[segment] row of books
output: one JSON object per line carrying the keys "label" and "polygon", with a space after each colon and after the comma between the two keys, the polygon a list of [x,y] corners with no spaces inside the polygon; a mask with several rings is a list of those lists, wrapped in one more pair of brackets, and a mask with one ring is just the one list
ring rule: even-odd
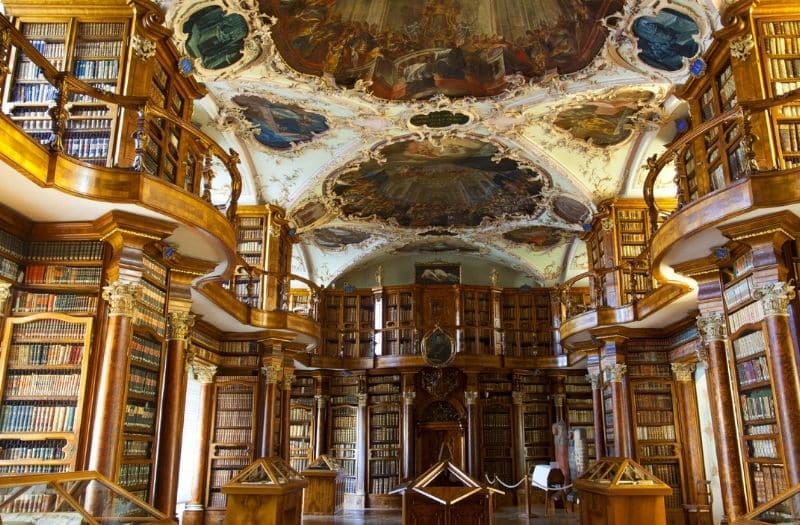
{"label": "row of books", "polygon": [[167,273],[167,269],[146,254],[143,258],[143,263],[145,276],[151,279],[161,285],[166,287]]}
{"label": "row of books", "polygon": [[136,315],[134,322],[137,325],[151,328],[159,337],[164,337],[165,333],[165,321],[163,316],[156,314],[151,310],[140,303],[137,303],[135,307]]}
{"label": "row of books", "polygon": [[74,51],[75,55],[79,57],[89,57],[106,56],[115,57],[120,55],[122,45],[121,41],[80,41],[75,44]]}
{"label": "row of books", "polygon": [[157,311],[163,312],[165,301],[166,303],[166,293],[153,285],[146,281],[141,281],[141,288],[142,292],[140,298],[143,303]]}
{"label": "row of books", "polygon": [[252,432],[251,428],[216,428],[214,441],[218,443],[249,443],[253,440],[251,436]]}
{"label": "row of books", "polygon": [[55,492],[29,492],[17,496],[3,507],[4,514],[9,513],[49,513],[55,510],[56,503],[59,498],[59,494]]}
{"label": "row of books", "polygon": [[626,361],[628,364],[637,363],[668,363],[669,359],[668,352],[660,351],[631,351],[626,354]]}
{"label": "row of books", "polygon": [[370,494],[388,494],[398,483],[396,475],[395,477],[386,477],[374,478],[370,480]]}
{"label": "row of books", "polygon": [[399,429],[395,427],[379,427],[379,428],[370,428],[370,443],[374,443],[397,442],[399,439]]}
{"label": "row of books", "polygon": [[658,410],[637,410],[636,415],[637,424],[642,425],[650,425],[654,424],[659,425],[668,425],[674,423],[674,417],[672,411]]}
{"label": "row of books", "polygon": [[593,424],[593,411],[589,410],[569,410],[567,415],[570,425],[583,424]]}
{"label": "row of books", "polygon": [[240,228],[256,228],[263,229],[264,225],[264,219],[260,217],[238,217],[237,220]]}
{"label": "row of books", "polygon": [[51,396],[57,397],[70,396],[77,396],[80,386],[81,374],[68,373],[66,374],[8,374],[6,378],[5,389],[5,395],[8,397],[21,396],[19,397],[36,396],[40,396],[44,397]]}
{"label": "row of books", "polygon": [[6,465],[0,466],[0,474],[29,474],[52,473],[56,473],[65,472],[73,469],[68,465],[41,465],[13,464],[11,465]]}
{"label": "row of books", "polygon": [[370,461],[370,476],[397,475],[399,471],[398,466],[398,462],[394,460],[379,460],[375,461]]}
{"label": "row of books", "polygon": [[775,439],[754,439],[747,442],[748,444],[748,453],[750,458],[766,458],[775,459],[779,458],[777,445]]}
{"label": "row of books", "polygon": [[16,280],[19,276],[19,264],[9,259],[4,258],[0,257],[0,276],[6,277],[7,279]]}
{"label": "row of books", "polygon": [[673,410],[672,396],[665,394],[653,394],[649,393],[645,394],[636,395],[636,404],[637,408],[642,409]]}
{"label": "row of books", "polygon": [[637,439],[642,441],[657,440],[676,440],[675,425],[664,425],[662,426],[637,426],[636,429]]}
{"label": "row of books", "polygon": [[[109,130],[112,124],[112,120],[107,118],[70,118],[66,123],[66,129],[70,131],[92,131]],[[47,124],[46,129],[49,129],[49,123],[45,122]]]}
{"label": "row of books", "polygon": [[[46,40],[36,39],[30,41],[31,45],[42,55],[46,58],[51,59],[50,61],[55,67],[60,69],[60,67],[55,64],[52,59],[63,59],[66,54],[66,47],[64,42],[55,40],[48,41]],[[58,35],[58,37],[63,37],[63,35]],[[63,62],[61,66],[63,68]]]}
{"label": "row of books", "polygon": [[17,460],[26,459],[55,460],[64,459],[65,455],[64,450],[68,442],[63,439],[49,439],[38,441],[33,441],[9,439],[0,441],[0,460]]}
{"label": "row of books", "polygon": [[216,427],[237,427],[249,429],[252,425],[252,413],[249,411],[217,411],[216,418]]}
{"label": "row of books", "polygon": [[760,357],[743,362],[736,365],[740,386],[746,386],[755,383],[766,381],[770,379],[768,364],[765,356]]}
{"label": "row of books", "polygon": [[255,341],[222,341],[219,347],[221,353],[232,354],[258,354],[258,343]]}
{"label": "row of books", "polygon": [[253,394],[251,389],[247,389],[247,391],[243,392],[220,391],[217,397],[217,410],[220,411],[229,410],[251,412],[253,405]]}
{"label": "row of books", "polygon": [[730,309],[734,308],[748,301],[752,300],[753,278],[751,275],[745,279],[737,282],[723,290],[726,306]]}
{"label": "row of books", "polygon": [[775,424],[760,424],[758,425],[750,425],[746,427],[745,431],[747,435],[761,435],[774,434],[777,432]]}
{"label": "row of books", "polygon": [[24,284],[31,284],[78,285],[87,286],[99,286],[102,274],[102,268],[96,267],[74,267],[58,265],[30,264],[25,269],[25,273]]}
{"label": "row of books", "polygon": [[30,41],[39,38],[46,38],[53,39],[60,38],[64,39],[66,35],[67,23],[23,23],[21,26],[21,31]]}
{"label": "row of books", "polygon": [[24,103],[41,103],[53,101],[57,95],[57,91],[55,87],[49,84],[44,83],[30,84],[16,83],[12,91],[11,102]]}
{"label": "row of books", "polygon": [[356,439],[356,431],[355,426],[351,427],[334,427],[332,434],[332,440],[334,444],[351,444],[355,443]]}
{"label": "row of books", "polygon": [[260,253],[262,249],[262,243],[259,241],[247,241],[243,242],[237,242],[237,253]]}
{"label": "row of books", "polygon": [[[290,411],[290,420],[295,421],[310,422],[313,416],[313,412],[305,408],[296,407],[292,407]],[[313,404],[313,399],[311,401]],[[293,404],[295,401],[293,399]]]}
{"label": "row of books", "polygon": [[733,261],[733,266],[734,276],[738,277],[752,270],[753,268],[753,257],[751,252],[747,252]]}
{"label": "row of books", "polygon": [[133,431],[152,431],[155,423],[155,407],[148,402],[140,405],[135,403],[129,402],[125,408],[125,426]]}
{"label": "row of books", "polygon": [[220,487],[228,483],[241,469],[236,468],[234,469],[214,469],[211,471],[210,482],[212,486],[216,487]]}
{"label": "row of books", "polygon": [[747,305],[728,315],[728,320],[730,325],[731,333],[736,333],[743,325],[750,324],[761,322],[764,317],[763,309],[760,300]]}
{"label": "row of books", "polygon": [[[296,424],[291,424],[289,430],[289,436],[292,438],[305,438],[306,440],[310,438],[310,426],[306,425]],[[304,442],[307,444],[307,441]]]}
{"label": "row of books", "polygon": [[[547,415],[540,413],[526,413],[523,417],[523,427],[532,427],[541,428],[547,426],[549,422]],[[510,424],[510,417],[502,413],[502,415],[491,415],[491,422],[487,421],[486,415],[484,417],[484,425],[493,427],[500,426],[504,426]]]}
{"label": "row of books", "polygon": [[[17,63],[16,72],[16,82],[32,80],[45,80],[42,69],[32,61],[22,59]],[[40,47],[43,48],[52,48],[50,53],[39,50],[45,57],[63,57],[64,51],[64,44],[46,44]],[[60,47],[61,51],[57,53],[52,53],[52,50]],[[61,63],[60,66],[63,67],[63,60],[51,60],[52,63],[57,61]]]}
{"label": "row of books", "polygon": [[800,151],[800,124],[782,122],[778,124],[778,128],[782,151],[795,153]]}
{"label": "row of books", "polygon": [[114,38],[121,39],[124,33],[125,25],[124,23],[113,23],[100,22],[96,23],[81,23],[78,27],[78,36],[86,38],[96,38],[100,37],[107,38]]}
{"label": "row of books", "polygon": [[484,426],[483,431],[483,446],[504,445],[511,443],[511,437],[510,428],[508,427],[500,429],[496,428],[491,428]]}
{"label": "row of books", "polygon": [[499,460],[486,458],[483,462],[483,471],[485,476],[498,477],[506,482],[511,479],[512,471],[512,467],[510,459],[503,459]]}
{"label": "row of books", "polygon": [[753,485],[755,500],[755,505],[760,505],[775,498],[777,496],[787,490],[785,468],[781,465],[772,465],[750,464],[750,474]]}
{"label": "row of books", "polygon": [[151,396],[155,397],[158,389],[159,379],[159,374],[156,372],[131,367],[130,372],[128,386],[129,392],[136,394]]}
{"label": "row of books", "polygon": [[83,355],[83,345],[75,344],[48,344],[41,343],[37,344],[15,344],[11,346],[9,354],[9,367],[15,367],[29,365],[80,365]]}
{"label": "row of books", "polygon": [[238,240],[243,242],[246,241],[257,241],[261,242],[265,233],[261,230],[257,229],[240,229],[237,236]]}
{"label": "row of books", "polygon": [[[227,499],[226,494],[213,490],[209,493],[208,508],[213,509],[225,509]],[[219,487],[222,485],[212,485],[214,487]]]}
{"label": "row of books", "polygon": [[[0,230],[0,252],[8,255],[19,260],[25,256],[27,252],[27,243],[19,238],[3,230]],[[16,274],[14,276],[16,279]]]}
{"label": "row of books", "polygon": [[740,402],[743,418],[746,423],[763,419],[771,419],[775,417],[774,401],[770,390],[763,389],[748,395],[744,395],[740,396]]}
{"label": "row of books", "polygon": [[27,244],[26,256],[31,261],[48,261],[71,260],[90,261],[94,260],[98,261],[102,260],[104,243],[99,241],[34,241]]}
{"label": "row of books", "polygon": [[73,432],[76,412],[76,406],[50,405],[26,405],[3,405],[0,414],[0,431],[5,432]]}
{"label": "row of books", "polygon": [[658,463],[654,464],[650,463],[643,463],[643,466],[654,475],[661,480],[672,487],[680,487],[680,470],[677,464],[670,464],[668,463],[664,464]]}
{"label": "row of books", "polygon": [[765,35],[771,36],[774,35],[800,35],[800,21],[784,20],[785,21],[763,22],[762,27]]}
{"label": "row of books", "polygon": [[43,342],[48,340],[53,341],[74,340],[83,339],[85,332],[85,324],[81,323],[73,323],[59,319],[41,319],[33,321],[14,325],[14,342],[23,342],[41,340]]}
{"label": "row of books", "polygon": [[221,358],[220,362],[221,366],[226,367],[258,367],[259,360],[259,356],[226,356]]}
{"label": "row of books", "polygon": [[526,444],[546,442],[552,438],[552,432],[548,429],[547,431],[539,429],[524,429],[524,439]]}
{"label": "row of books", "polygon": [[765,38],[764,41],[767,53],[770,55],[796,55],[800,54],[800,37],[789,37],[785,36],[778,38]]}
{"label": "row of books", "polygon": [[670,364],[629,364],[627,367],[628,376],[635,377],[652,376],[671,377],[672,371]]}
{"label": "row of books", "polygon": [[640,448],[640,456],[649,457],[660,457],[675,456],[676,454],[675,446],[670,444],[666,445],[642,445]]}
{"label": "row of books", "polygon": [[110,139],[107,132],[101,132],[97,133],[90,133],[75,135],[69,135],[65,141],[65,151],[67,155],[80,158],[96,158],[98,159],[107,157],[109,149]]}
{"label": "row of books", "polygon": [[87,79],[98,79],[111,80],[117,78],[119,70],[119,61],[115,59],[111,60],[96,60],[78,59],[73,64],[73,72],[78,78]]}
{"label": "row of books", "polygon": [[773,79],[800,79],[800,58],[774,59],[775,58],[769,60],[770,71]]}
{"label": "row of books", "polygon": [[16,291],[13,306],[13,310],[18,313],[54,312],[71,313],[91,313],[96,311],[98,298],[94,295],[61,294],[49,293],[38,293],[22,291]]}
{"label": "row of books", "polygon": [[158,368],[160,367],[162,347],[161,343],[142,337],[135,333],[132,338],[131,351],[131,359],[133,363],[139,363]]}
{"label": "row of books", "polygon": [[147,440],[124,439],[123,442],[123,456],[127,457],[148,458],[150,457],[152,446],[151,442]]}
{"label": "row of books", "polygon": [[649,382],[644,382],[636,383],[635,388],[636,392],[652,392],[671,393],[671,383],[661,382],[647,381]]}
{"label": "row of books", "polygon": [[119,472],[118,483],[123,487],[149,484],[151,473],[151,465],[146,463],[137,464],[125,463],[121,463]]}

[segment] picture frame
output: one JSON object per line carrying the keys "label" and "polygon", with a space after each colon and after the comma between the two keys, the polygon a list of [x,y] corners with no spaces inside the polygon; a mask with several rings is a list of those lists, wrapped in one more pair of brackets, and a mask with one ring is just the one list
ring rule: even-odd
{"label": "picture frame", "polygon": [[421,344],[422,355],[428,365],[435,367],[442,367],[448,365],[454,358],[456,353],[455,342],[452,336],[444,331],[437,325],[434,329],[423,337]]}
{"label": "picture frame", "polygon": [[427,285],[444,284],[461,284],[461,265],[458,263],[438,263],[419,263],[415,264],[415,283]]}

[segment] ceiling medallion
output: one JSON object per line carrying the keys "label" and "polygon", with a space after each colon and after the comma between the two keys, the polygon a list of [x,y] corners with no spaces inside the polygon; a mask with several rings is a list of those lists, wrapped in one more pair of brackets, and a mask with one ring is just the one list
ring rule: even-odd
{"label": "ceiling medallion", "polygon": [[447,110],[437,110],[426,113],[414,114],[408,121],[408,125],[411,129],[420,127],[437,129],[458,127],[468,124],[472,119],[469,115],[459,112],[454,112]]}

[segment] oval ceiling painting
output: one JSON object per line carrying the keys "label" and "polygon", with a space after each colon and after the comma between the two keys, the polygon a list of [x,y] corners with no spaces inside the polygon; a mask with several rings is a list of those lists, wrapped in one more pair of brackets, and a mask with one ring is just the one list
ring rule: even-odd
{"label": "oval ceiling painting", "polygon": [[367,233],[343,228],[330,227],[318,229],[313,231],[313,238],[317,245],[322,248],[331,249],[341,249],[348,245],[354,244],[358,244],[366,240],[371,236]]}
{"label": "oval ceiling painting", "polygon": [[573,198],[561,195],[557,197],[553,200],[553,210],[556,215],[569,223],[580,224],[584,222],[589,218],[591,211],[586,205]]}
{"label": "oval ceiling painting", "polygon": [[188,37],[185,45],[187,53],[192,57],[199,60],[203,67],[212,70],[222,69],[235,63],[243,57],[244,42],[250,32],[247,23],[242,15],[234,13],[226,14],[220,6],[209,6],[198,10],[191,14],[183,25],[182,30]]}
{"label": "oval ceiling painting", "polygon": [[499,151],[494,145],[470,139],[449,138],[436,145],[429,142],[407,141],[389,145],[380,152],[386,161],[371,160],[350,171],[334,176],[326,182],[327,194],[335,200],[344,216],[357,219],[379,219],[406,227],[423,228],[461,226],[478,226],[484,220],[510,215],[531,217],[541,214],[540,193],[550,179],[535,171],[519,167],[516,161],[506,158],[494,160]]}
{"label": "oval ceiling painting", "polygon": [[699,43],[693,38],[700,33],[697,23],[687,15],[678,11],[665,7],[654,16],[643,16],[636,19],[633,25],[633,32],[636,37],[639,50],[638,57],[649,66],[666,71],[677,71],[681,69],[688,58],[695,56],[699,50]]}
{"label": "oval ceiling painting", "polygon": [[540,77],[550,70],[562,74],[578,71],[589,64],[604,44],[606,33],[599,21],[622,8],[623,0],[404,0],[261,0],[268,13],[279,20],[271,33],[278,49],[289,64],[298,71],[333,78],[340,85],[352,86],[359,79],[370,81],[372,93],[385,99],[409,99],[426,98],[436,94],[486,96],[500,93],[506,86],[506,75],[517,73],[533,78]]}
{"label": "oval ceiling painting", "polygon": [[232,98],[232,102],[243,108],[245,117],[256,127],[255,139],[266,146],[277,149],[290,149],[293,144],[305,142],[312,140],[314,136],[328,130],[329,126],[324,116],[307,111],[296,105],[272,102],[260,97],[251,95],[238,95]]}
{"label": "oval ceiling painting", "polygon": [[604,147],[618,144],[626,140],[633,132],[632,119],[646,103],[653,99],[653,95],[650,91],[633,90],[618,94],[609,100],[596,100],[566,109],[559,112],[554,122],[555,125],[571,133],[575,138],[587,141],[597,146]]}
{"label": "oval ceiling painting", "polygon": [[576,235],[576,233],[561,229],[543,226],[534,226],[528,227],[520,228],[504,233],[503,237],[515,243],[528,245],[532,249],[538,249],[545,250],[562,244]]}
{"label": "oval ceiling painting", "polygon": [[460,239],[446,237],[440,239],[417,241],[409,243],[397,249],[398,252],[415,252],[432,253],[451,252],[472,253],[479,252],[478,248]]}

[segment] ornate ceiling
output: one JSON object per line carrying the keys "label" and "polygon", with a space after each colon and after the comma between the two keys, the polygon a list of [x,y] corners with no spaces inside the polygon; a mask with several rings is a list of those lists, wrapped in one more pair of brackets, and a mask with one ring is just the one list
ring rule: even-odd
{"label": "ornate ceiling", "polygon": [[[197,104],[196,121],[222,144],[243,152],[244,203],[270,202],[284,207],[299,240],[293,271],[325,285],[344,278],[354,282],[368,265],[416,262],[474,260],[503,269],[501,276],[517,275],[521,281],[550,285],[586,270],[586,251],[580,237],[600,201],[616,195],[641,196],[645,160],[676,135],[676,121],[686,110],[670,94],[674,85],[683,82],[719,23],[714,3],[685,0],[526,0],[260,0],[180,0],[166,7],[178,49],[192,59],[197,77],[208,85],[210,95]],[[660,187],[666,195],[671,191],[671,175],[663,175]]]}

